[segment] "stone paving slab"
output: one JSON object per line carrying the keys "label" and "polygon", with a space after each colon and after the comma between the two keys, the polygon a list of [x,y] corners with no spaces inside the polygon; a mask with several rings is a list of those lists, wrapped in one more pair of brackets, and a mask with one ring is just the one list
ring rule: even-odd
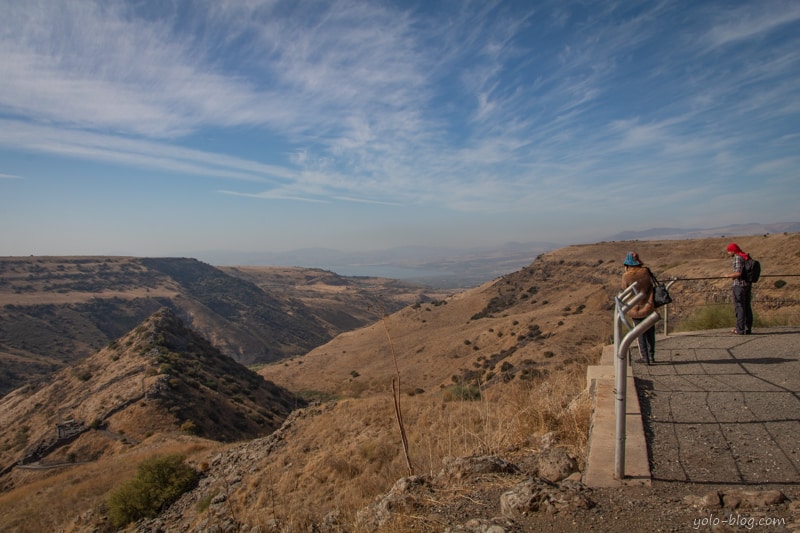
{"label": "stone paving slab", "polygon": [[800,328],[773,328],[745,336],[733,335],[727,329],[676,335],[657,340],[656,366],[634,365],[633,369],[641,403],[653,481],[677,482],[718,485],[776,486],[800,486]]}
{"label": "stone paving slab", "polygon": [[777,486],[800,487],[800,328],[771,328],[746,336],[733,335],[726,329],[657,337],[656,365],[635,364],[629,370],[625,480],[614,480],[615,425],[614,400],[613,347],[606,347],[600,365],[587,369],[587,384],[593,392],[595,402],[584,481],[588,486],[601,487],[636,483],[675,482],[716,485]]}

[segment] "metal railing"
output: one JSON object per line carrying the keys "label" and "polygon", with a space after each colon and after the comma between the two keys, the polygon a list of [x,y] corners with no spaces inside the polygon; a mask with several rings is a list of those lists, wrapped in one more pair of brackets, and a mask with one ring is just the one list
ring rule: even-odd
{"label": "metal railing", "polygon": [[[724,276],[715,276],[711,277],[673,277],[659,280],[665,285],[668,290],[677,282],[706,281],[732,281],[731,278]],[[663,332],[664,336],[669,336],[670,316],[670,308],[675,304],[674,300],[672,304],[668,304],[663,307]],[[800,274],[762,274],[759,278],[785,278],[800,277]],[[759,282],[753,285],[754,292],[765,285]],[[800,301],[790,302],[793,303],[800,303]],[[754,296],[754,304],[756,300]]]}
{"label": "metal railing", "polygon": [[[625,315],[632,307],[643,300],[648,295],[637,290],[636,281],[615,297],[614,324],[615,407],[616,435],[615,458],[615,479],[624,479],[625,461],[627,387],[627,356],[631,343],[662,318],[655,310],[635,326],[630,323]],[[630,330],[623,338],[622,329],[623,324]]]}

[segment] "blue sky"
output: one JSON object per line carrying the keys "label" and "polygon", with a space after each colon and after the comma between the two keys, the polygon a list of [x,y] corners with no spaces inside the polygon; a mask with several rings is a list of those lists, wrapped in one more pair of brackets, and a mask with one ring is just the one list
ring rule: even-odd
{"label": "blue sky", "polygon": [[0,3],[0,255],[191,255],[205,250],[257,252],[323,247],[356,251],[415,245],[442,247],[486,246],[510,241],[593,242],[625,230],[659,227],[715,227],[736,223],[797,221],[800,202],[800,2],[788,1],[394,1],[168,1],[11,0]]}

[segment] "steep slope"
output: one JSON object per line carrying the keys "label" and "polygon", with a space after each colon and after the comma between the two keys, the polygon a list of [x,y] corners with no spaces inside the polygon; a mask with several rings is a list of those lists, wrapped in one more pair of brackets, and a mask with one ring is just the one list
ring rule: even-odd
{"label": "steep slope", "polygon": [[433,392],[454,385],[473,385],[532,378],[557,368],[598,355],[597,347],[607,339],[610,332],[607,317],[619,265],[613,263],[614,256],[607,253],[592,261],[578,260],[566,264],[556,257],[544,256],[526,268],[479,287],[438,301],[411,306],[386,317],[380,323],[340,335],[328,343],[299,358],[265,367],[258,372],[296,391],[318,391],[325,394],[352,396],[385,392],[395,372],[393,351],[396,355],[404,392]]}
{"label": "steep slope", "polygon": [[[319,270],[309,277],[309,270],[282,268],[273,276],[269,267],[254,270],[218,269],[193,259],[175,258],[81,257],[22,257],[0,259],[0,395],[89,355],[130,330],[161,307],[170,307],[194,330],[206,337],[225,354],[244,364],[272,361],[303,353],[325,342],[340,332],[375,321],[375,313],[369,309],[378,301],[389,310],[395,310],[408,302],[407,298],[423,297],[419,286],[369,278],[342,278]],[[308,298],[312,284],[320,298]],[[327,304],[332,298],[339,302],[332,308]],[[325,290],[345,288],[334,295]]]}
{"label": "steep slope", "polygon": [[600,346],[611,341],[611,312],[614,296],[621,288],[622,262],[627,252],[634,249],[661,279],[680,278],[671,290],[675,301],[668,313],[671,327],[706,305],[726,301],[730,295],[730,280],[723,278],[732,264],[724,249],[732,239],[761,260],[765,277],[754,289],[755,307],[763,318],[780,311],[783,316],[797,312],[800,295],[796,275],[800,274],[800,233],[768,236],[671,241],[611,242],[572,246],[546,253],[527,267],[471,290],[437,301],[412,306],[385,317],[384,321],[340,336],[300,357],[266,366],[258,372],[266,378],[296,391],[316,391],[325,395],[358,396],[386,391],[396,370],[392,350],[396,355],[405,392],[432,392],[456,384],[489,384],[518,379],[527,379],[576,362],[583,364],[600,355]]}
{"label": "steep slope", "polygon": [[302,352],[329,339],[330,335],[307,307],[292,299],[279,299],[249,282],[226,274],[220,270],[195,260],[146,258],[138,260],[147,268],[165,275],[178,284],[191,299],[184,308],[191,320],[192,329],[207,337],[224,352],[245,363],[275,360],[288,354]]}
{"label": "steep slope", "polygon": [[165,308],[155,313],[132,331],[95,354],[68,368],[61,370],[42,388],[23,387],[0,399],[0,464],[4,475],[17,463],[77,462],[96,459],[119,448],[121,444],[134,444],[155,433],[187,433],[219,441],[241,440],[270,433],[279,427],[289,413],[303,402],[224,355],[206,340],[186,327],[173,311]]}

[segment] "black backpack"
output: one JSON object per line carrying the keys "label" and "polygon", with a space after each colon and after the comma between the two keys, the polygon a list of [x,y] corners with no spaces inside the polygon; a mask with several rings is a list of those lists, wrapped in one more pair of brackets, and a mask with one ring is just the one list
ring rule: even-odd
{"label": "black backpack", "polygon": [[759,280],[761,273],[761,266],[759,261],[751,257],[744,261],[744,266],[741,278],[748,282],[753,283],[757,282]]}

